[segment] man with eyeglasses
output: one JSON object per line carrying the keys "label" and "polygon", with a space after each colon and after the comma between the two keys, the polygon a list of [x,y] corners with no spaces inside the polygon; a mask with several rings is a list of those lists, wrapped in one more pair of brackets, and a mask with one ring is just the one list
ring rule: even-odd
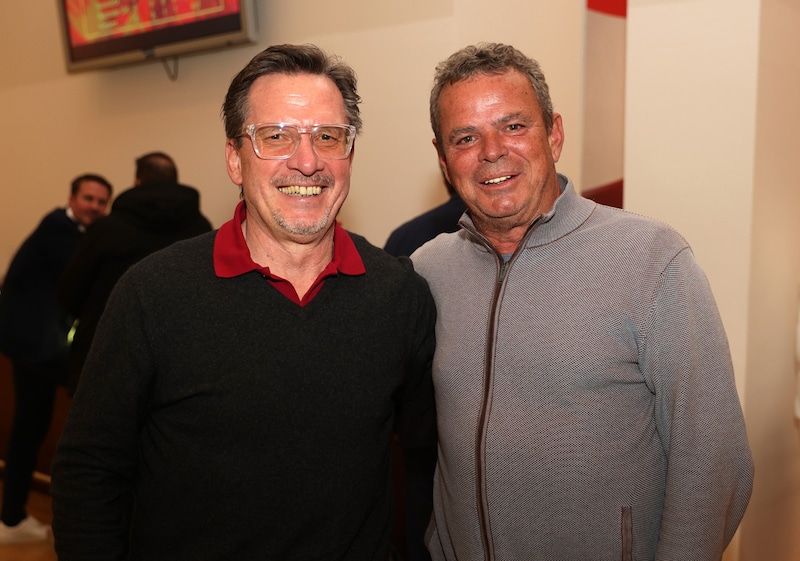
{"label": "man with eyeglasses", "polygon": [[243,191],[233,219],[215,232],[178,243],[137,263],[118,283],[101,320],[56,455],[53,472],[54,535],[61,561],[101,559],[167,560],[296,559],[372,561],[389,558],[392,503],[389,469],[389,445],[393,429],[432,408],[430,365],[434,343],[435,308],[426,285],[407,259],[396,259],[336,223],[336,216],[348,193],[355,136],[361,128],[355,74],[346,64],[313,46],[280,45],[259,53],[232,81],[223,107],[228,175]]}

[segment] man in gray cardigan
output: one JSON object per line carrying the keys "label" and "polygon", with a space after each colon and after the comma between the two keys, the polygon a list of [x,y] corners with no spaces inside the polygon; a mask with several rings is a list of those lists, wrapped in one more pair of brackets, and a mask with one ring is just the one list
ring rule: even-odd
{"label": "man in gray cardigan", "polygon": [[412,254],[416,269],[428,280],[438,309],[434,371],[440,444],[428,545],[434,561],[497,561],[719,560],[744,514],[752,488],[753,464],[734,380],[727,339],[706,278],[686,241],[667,225],[581,198],[568,178],[555,172],[564,139],[562,118],[554,111],[540,66],[509,45],[483,44],[461,50],[438,66],[429,109],[441,166],[468,208],[459,232],[438,237]]}

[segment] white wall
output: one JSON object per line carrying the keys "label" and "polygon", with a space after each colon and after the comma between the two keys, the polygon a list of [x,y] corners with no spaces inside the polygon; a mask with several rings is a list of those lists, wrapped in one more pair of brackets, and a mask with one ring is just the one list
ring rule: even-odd
{"label": "white wall", "polygon": [[405,0],[401,2],[288,0],[259,0],[260,44],[180,58],[177,81],[170,81],[159,63],[73,75],[65,73],[55,2],[1,3],[0,8],[0,52],[4,53],[0,82],[0,149],[5,177],[0,192],[0,272],[2,276],[16,248],[45,212],[66,202],[69,180],[89,170],[106,176],[120,192],[132,183],[135,157],[152,150],[164,150],[177,160],[182,181],[201,190],[203,211],[216,227],[231,217],[239,191],[228,179],[224,165],[224,135],[218,111],[231,78],[257,52],[273,42],[313,42],[349,61],[358,73],[365,128],[357,142],[352,191],[341,216],[344,225],[382,246],[393,227],[446,199],[431,139],[428,117],[428,97],[435,64],[466,44],[482,40],[510,42],[541,62],[549,80],[557,111],[563,112],[568,142],[559,168],[580,183],[583,44],[585,9],[583,0],[498,0],[490,3],[474,0]]}

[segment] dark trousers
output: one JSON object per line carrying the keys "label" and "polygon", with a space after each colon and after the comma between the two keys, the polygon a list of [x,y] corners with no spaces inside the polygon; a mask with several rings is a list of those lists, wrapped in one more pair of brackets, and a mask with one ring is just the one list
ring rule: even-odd
{"label": "dark trousers", "polygon": [[12,360],[13,375],[15,394],[15,410],[5,463],[5,471],[0,519],[7,525],[14,526],[26,517],[26,505],[39,450],[48,432],[51,422],[56,391],[59,382],[64,376],[65,368],[63,363],[26,364]]}

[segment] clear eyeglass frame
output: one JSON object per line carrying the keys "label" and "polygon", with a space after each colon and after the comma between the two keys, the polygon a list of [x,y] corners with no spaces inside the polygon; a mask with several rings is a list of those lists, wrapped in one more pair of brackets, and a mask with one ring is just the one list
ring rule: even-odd
{"label": "clear eyeglass frame", "polygon": [[[342,124],[315,124],[310,127],[300,127],[286,123],[261,123],[247,125],[244,130],[251,140],[255,154],[261,159],[270,160],[281,160],[290,158],[295,154],[300,144],[301,134],[309,134],[314,151],[318,157],[330,159],[345,159],[350,155],[356,135],[355,126]],[[274,145],[271,149],[264,143],[270,139],[274,140]],[[265,130],[272,134],[265,135]]]}

